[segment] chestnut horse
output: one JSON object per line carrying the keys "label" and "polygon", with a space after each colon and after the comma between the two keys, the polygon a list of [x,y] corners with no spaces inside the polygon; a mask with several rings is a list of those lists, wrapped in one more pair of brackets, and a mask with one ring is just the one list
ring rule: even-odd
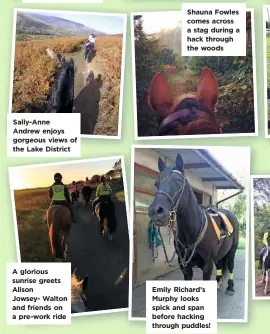
{"label": "chestnut horse", "polygon": [[148,104],[155,112],[159,124],[158,135],[160,136],[173,135],[185,135],[208,134],[221,134],[221,129],[216,118],[214,109],[218,102],[219,93],[217,80],[212,71],[208,68],[204,68],[199,80],[197,92],[193,92],[182,95],[175,99],[173,99],[170,87],[163,75],[159,73],[154,76],[151,82],[148,97]]}
{"label": "chestnut horse", "polygon": [[52,254],[55,259],[59,261],[60,260],[65,260],[67,253],[67,239],[69,235],[71,226],[71,215],[70,211],[67,207],[59,205],[52,205],[47,211],[47,222],[49,230],[49,236],[51,247]]}

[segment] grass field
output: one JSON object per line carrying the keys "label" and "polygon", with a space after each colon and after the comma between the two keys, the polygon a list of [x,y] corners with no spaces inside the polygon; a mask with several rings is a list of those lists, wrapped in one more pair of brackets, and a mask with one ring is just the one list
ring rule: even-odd
{"label": "grass field", "polygon": [[[53,261],[51,254],[48,236],[48,228],[45,222],[46,212],[50,204],[50,200],[48,198],[48,188],[38,188],[36,189],[14,190],[16,213],[20,247],[21,259],[22,262],[48,262]],[[125,201],[123,186],[116,181],[109,183],[117,199],[121,202]],[[79,185],[79,190],[83,187]],[[95,187],[93,187],[94,191]]]}
{"label": "grass field", "polygon": [[122,55],[122,50],[123,36],[98,36],[96,43],[97,50],[97,61],[102,69],[102,76],[103,84],[108,87],[104,96],[100,103],[99,120],[100,118],[99,126],[95,130],[95,134],[104,135],[104,134],[111,135],[118,135],[118,129],[119,106],[120,96],[121,73]]}
{"label": "grass field", "polygon": [[81,37],[65,37],[63,38],[57,38],[40,40],[36,40],[17,43],[15,48],[14,67],[13,94],[12,112],[16,112],[23,111],[27,108],[39,111],[45,107],[54,81],[54,75],[57,69],[56,63],[47,55],[46,50],[47,48],[51,48],[55,53],[68,53],[76,51],[85,38]]}

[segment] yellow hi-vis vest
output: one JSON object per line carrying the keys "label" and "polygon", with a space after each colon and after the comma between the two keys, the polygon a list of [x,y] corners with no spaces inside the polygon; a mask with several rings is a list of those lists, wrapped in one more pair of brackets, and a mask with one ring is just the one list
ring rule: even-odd
{"label": "yellow hi-vis vest", "polygon": [[64,193],[65,186],[60,184],[58,185],[54,185],[52,186],[53,194],[52,200],[55,201],[61,201],[66,200],[65,195],[65,191]]}

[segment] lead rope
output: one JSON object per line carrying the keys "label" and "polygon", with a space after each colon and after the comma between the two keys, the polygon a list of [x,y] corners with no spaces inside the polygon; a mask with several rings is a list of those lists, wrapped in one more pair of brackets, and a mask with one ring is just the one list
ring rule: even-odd
{"label": "lead rope", "polygon": [[[174,211],[173,210],[170,214],[170,224],[171,222],[171,214],[173,213],[175,218],[174,219],[174,223],[172,224],[176,225],[176,229],[172,229],[174,236],[175,244],[180,262],[183,267],[186,267],[189,263],[194,255],[195,252],[198,245],[202,240],[204,236],[207,229],[208,223],[207,217],[204,211],[203,215],[205,219],[205,222],[203,227],[200,232],[198,239],[191,245],[187,247],[183,245],[179,238],[177,239],[177,235],[176,230],[177,226],[176,221],[176,215]],[[178,243],[180,243],[181,246],[184,250],[184,255],[182,258],[180,254],[181,254]],[[187,260],[188,252],[192,249],[191,253],[188,259]]]}

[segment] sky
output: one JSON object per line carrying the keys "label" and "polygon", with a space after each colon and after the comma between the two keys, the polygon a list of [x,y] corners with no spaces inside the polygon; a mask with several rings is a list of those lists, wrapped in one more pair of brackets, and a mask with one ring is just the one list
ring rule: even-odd
{"label": "sky", "polygon": [[104,174],[111,170],[116,160],[114,159],[107,159],[109,160],[91,161],[80,163],[64,164],[52,166],[42,166],[36,165],[36,167],[27,167],[12,169],[10,171],[10,180],[11,188],[14,190],[42,187],[48,187],[54,182],[53,178],[54,174],[58,172],[62,174],[64,184],[69,184],[73,181],[85,180],[86,176],[90,179],[93,175],[97,174],[99,175]]}
{"label": "sky", "polygon": [[52,16],[60,18],[83,24],[87,27],[92,28],[99,31],[110,34],[123,34],[124,28],[124,18],[119,16],[95,15],[84,15],[72,13],[73,14],[68,14],[68,12],[63,12],[62,14],[58,13],[51,11],[53,12],[35,12],[38,14],[48,16]]}
{"label": "sky", "polygon": [[145,33],[150,34],[161,31],[163,29],[171,29],[176,28],[181,20],[181,12],[175,11],[177,12],[165,12],[149,13],[145,13],[141,16],[143,16],[143,29]]}

